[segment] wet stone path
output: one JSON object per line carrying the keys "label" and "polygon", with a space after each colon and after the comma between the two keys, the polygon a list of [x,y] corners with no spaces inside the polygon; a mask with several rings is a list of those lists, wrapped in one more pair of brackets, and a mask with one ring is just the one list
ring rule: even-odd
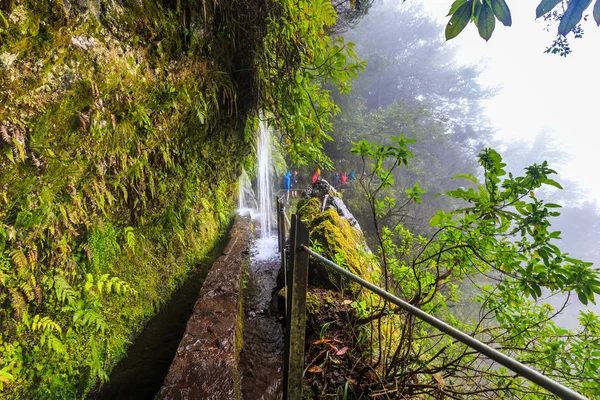
{"label": "wet stone path", "polygon": [[277,247],[277,236],[264,238],[257,238],[251,246],[251,261],[245,280],[246,285],[243,297],[243,307],[245,316],[243,334],[243,349],[241,353],[242,383],[243,400],[260,400],[281,399],[282,395],[283,360],[284,335],[276,300],[277,277],[280,267],[280,257]]}

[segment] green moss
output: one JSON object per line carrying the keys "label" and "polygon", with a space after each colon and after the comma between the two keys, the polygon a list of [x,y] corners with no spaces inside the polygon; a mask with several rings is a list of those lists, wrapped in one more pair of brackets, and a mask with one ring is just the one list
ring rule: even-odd
{"label": "green moss", "polygon": [[[0,347],[0,368],[15,378],[1,384],[0,399],[40,398],[47,399],[81,398],[85,392],[103,383],[131,340],[182,283],[219,238],[231,215],[240,167],[252,150],[242,138],[246,115],[242,115],[234,81],[239,66],[235,66],[232,38],[214,35],[201,34],[212,26],[203,22],[204,10],[172,10],[156,0],[126,1],[124,7],[102,2],[102,12],[94,9],[96,3],[72,2],[69,13],[54,1],[34,0],[17,4],[0,18],[0,249],[0,258],[13,252],[19,256],[8,258],[6,291],[14,296],[0,296],[0,343],[18,343],[13,352]],[[86,284],[88,274],[96,278],[105,274],[124,280],[137,291],[137,296],[95,295]],[[63,330],[50,347],[47,332],[33,331],[18,318],[48,317]],[[96,325],[74,318],[75,310],[92,314],[104,325]],[[60,295],[54,282],[57,275],[68,284]],[[208,56],[209,44],[224,58]]]}
{"label": "green moss", "polygon": [[[242,288],[240,292],[239,305],[236,328],[234,335],[235,335],[235,357],[236,357],[234,369],[234,399],[242,399],[242,385],[241,381],[242,379],[240,354],[243,348],[243,319],[244,314],[243,309],[244,305],[243,302],[243,286],[239,286]],[[248,272],[250,260],[248,256],[244,261],[242,267],[241,279],[243,281]]]}
{"label": "green moss", "polygon": [[306,299],[306,309],[308,316],[312,316],[317,314],[320,312],[321,308],[321,301],[320,297],[316,295],[309,292],[307,292]]}
{"label": "green moss", "polygon": [[310,228],[313,222],[313,218],[320,213],[321,205],[317,198],[302,198],[297,205],[297,214],[305,225]]}
{"label": "green moss", "polygon": [[[377,284],[381,273],[380,266],[366,255],[364,249],[364,239],[360,231],[351,226],[348,221],[340,217],[336,211],[330,208],[315,216],[311,225],[311,240],[315,240],[322,249],[324,257],[335,261],[353,273],[364,279]],[[328,267],[319,263],[312,263],[314,269],[312,276],[317,277],[317,285],[320,278],[322,284],[329,283],[339,286],[343,282],[345,287],[353,293],[357,293],[361,289],[359,285],[341,279],[339,275]]]}

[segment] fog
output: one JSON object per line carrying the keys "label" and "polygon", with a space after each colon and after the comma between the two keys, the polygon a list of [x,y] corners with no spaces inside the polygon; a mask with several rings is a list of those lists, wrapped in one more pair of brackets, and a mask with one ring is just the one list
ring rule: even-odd
{"label": "fog", "polygon": [[[600,30],[591,18],[582,23],[585,33],[582,39],[570,39],[572,51],[566,58],[544,52],[556,36],[556,24],[550,25],[541,19],[535,20],[535,11],[538,1],[523,0],[509,3],[513,17],[513,27],[504,27],[499,23],[489,43],[480,38],[474,26],[468,26],[462,34],[447,45],[456,47],[457,60],[462,63],[483,65],[480,81],[483,85],[499,87],[499,91],[490,99],[482,100],[486,114],[496,132],[494,137],[500,144],[501,149],[531,149],[515,168],[547,159],[560,176],[560,181],[564,183],[565,191],[559,196],[559,202],[565,206],[560,217],[554,224],[554,228],[563,232],[561,247],[575,256],[600,266],[598,239],[600,231],[598,209],[600,202],[600,188],[598,154],[600,127],[596,96],[600,91],[600,81],[597,77],[599,62],[597,50],[600,42]],[[574,326],[578,310],[588,308],[600,313],[600,305],[585,307],[572,295],[569,307],[556,321],[568,327]],[[442,23],[447,23],[448,2],[443,0],[423,0],[422,5]],[[561,305],[561,298],[548,300],[555,306]],[[541,142],[545,151],[539,151]]]}
{"label": "fog", "polygon": [[[456,48],[457,60],[462,63],[484,65],[479,81],[485,86],[499,86],[500,90],[493,98],[484,101],[486,113],[493,125],[497,129],[496,138],[503,143],[512,143],[515,139],[533,142],[538,134],[545,131],[551,132],[554,139],[554,145],[572,157],[555,167],[563,177],[577,181],[585,190],[583,194],[596,202],[600,202],[600,182],[597,175],[600,169],[596,161],[600,127],[596,97],[600,90],[600,80],[598,76],[599,57],[597,52],[600,41],[600,30],[591,18],[582,24],[585,33],[583,38],[570,40],[572,53],[565,57],[543,53],[556,37],[556,25],[549,26],[541,19],[535,21],[535,8],[540,1],[521,0],[509,2],[513,17],[513,27],[505,27],[498,23],[490,42],[486,42],[478,36],[476,27],[471,24],[457,37],[446,44]],[[446,15],[451,2],[444,0],[422,0],[423,7],[443,25],[447,22]]]}
{"label": "fog", "polygon": [[[485,147],[494,147],[504,156],[510,172],[521,173],[526,166],[547,160],[557,172],[564,191],[548,190],[538,197],[563,205],[562,215],[553,221],[552,230],[562,231],[561,249],[574,257],[599,264],[598,235],[600,231],[600,183],[597,178],[598,110],[594,97],[600,90],[597,54],[600,32],[591,18],[583,24],[584,38],[570,40],[572,53],[565,57],[543,53],[556,37],[556,26],[535,18],[536,1],[525,0],[509,2],[513,17],[513,26],[509,28],[498,24],[490,41],[486,42],[479,37],[476,27],[472,23],[455,39],[447,43],[443,38],[450,0],[411,0],[404,2],[377,1],[355,28],[344,33],[347,39],[355,42],[358,55],[367,59],[368,68],[355,84],[355,89],[365,101],[342,100],[342,106],[375,110],[401,101],[417,108],[420,103],[432,105],[431,114],[414,112],[411,116],[414,120],[427,120],[431,131],[439,130],[434,121],[443,121],[447,135],[454,146],[464,149],[466,158]],[[564,326],[575,327],[578,310],[586,308],[572,295],[570,307],[556,320]],[[450,151],[445,160],[438,148],[438,158],[447,165],[439,168],[444,180],[466,166],[452,160],[457,157]],[[352,114],[345,111],[340,123],[351,131]],[[548,301],[557,308],[565,297],[558,296]],[[436,188],[442,191],[446,186],[438,181]],[[336,152],[344,149],[337,139]],[[600,307],[590,306],[598,312]]]}

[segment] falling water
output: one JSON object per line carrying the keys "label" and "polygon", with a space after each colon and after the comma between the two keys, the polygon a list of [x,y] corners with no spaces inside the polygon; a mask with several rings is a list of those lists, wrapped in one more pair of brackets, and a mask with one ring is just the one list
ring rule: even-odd
{"label": "falling water", "polygon": [[255,195],[252,186],[251,182],[245,169],[243,169],[239,179],[238,211],[239,215],[253,215],[253,211],[258,209]]}
{"label": "falling water", "polygon": [[259,135],[257,143],[258,173],[258,182],[257,180],[258,192],[259,214],[261,238],[266,238],[272,235],[273,217],[272,188],[270,176],[270,166],[271,162],[270,147],[270,139],[271,135],[269,130],[264,121],[260,121],[259,126]]}

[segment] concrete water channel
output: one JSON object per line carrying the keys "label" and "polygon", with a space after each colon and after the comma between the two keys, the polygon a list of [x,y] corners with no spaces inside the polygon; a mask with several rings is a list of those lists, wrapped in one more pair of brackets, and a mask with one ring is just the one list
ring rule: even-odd
{"label": "concrete water channel", "polygon": [[229,242],[208,272],[192,277],[173,297],[167,306],[151,321],[128,351],[128,356],[117,366],[110,380],[96,399],[221,399],[268,400],[282,398],[284,338],[282,323],[276,300],[277,278],[281,268],[277,236],[274,231],[273,188],[271,181],[271,134],[265,122],[260,121],[257,144],[256,198],[248,175],[243,171],[240,178],[239,203],[240,211],[231,230]]}
{"label": "concrete water channel", "polygon": [[127,356],[119,362],[112,372],[108,383],[104,385],[99,393],[92,393],[87,399],[92,400],[126,400],[153,399],[160,389],[171,364],[176,350],[180,342],[204,281],[215,260],[222,255],[230,240],[231,231],[229,229],[215,246],[197,266],[194,272],[172,296],[170,300],[146,325],[127,350]]}
{"label": "concrete water channel", "polygon": [[276,299],[277,282],[280,266],[280,258],[276,236],[259,237],[259,230],[251,231],[251,218],[238,216],[230,231],[229,241],[215,249],[218,255],[213,265],[191,277],[173,297],[169,303],[147,326],[128,351],[128,355],[117,367],[111,376],[111,380],[94,399],[236,399],[255,400],[281,399],[282,393],[283,347],[284,343],[283,327]]}

